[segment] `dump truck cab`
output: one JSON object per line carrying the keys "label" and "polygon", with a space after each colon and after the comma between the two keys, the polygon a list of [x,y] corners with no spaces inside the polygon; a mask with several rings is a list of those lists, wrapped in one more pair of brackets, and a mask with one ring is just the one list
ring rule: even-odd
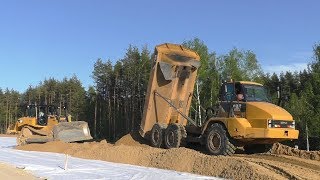
{"label": "dump truck cab", "polygon": [[244,146],[247,152],[262,152],[267,150],[273,143],[288,140],[293,140],[298,138],[299,131],[295,129],[295,122],[291,114],[284,109],[276,105],[271,103],[271,99],[268,92],[263,85],[258,83],[245,81],[238,81],[236,82],[229,82],[223,83],[220,89],[219,102],[214,116],[213,116],[207,120],[202,128],[202,135],[206,136],[206,132],[208,132],[208,128],[212,126],[215,123],[219,123],[225,130],[230,139],[232,140],[235,146]]}

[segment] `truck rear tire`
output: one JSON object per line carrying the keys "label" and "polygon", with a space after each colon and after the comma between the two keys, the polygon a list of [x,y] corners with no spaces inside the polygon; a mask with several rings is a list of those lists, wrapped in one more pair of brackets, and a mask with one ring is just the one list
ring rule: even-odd
{"label": "truck rear tire", "polygon": [[211,125],[211,126],[208,130],[206,136],[206,147],[210,155],[232,155],[236,152],[235,151],[236,148],[232,142],[223,126],[217,123],[215,123]]}
{"label": "truck rear tire", "polygon": [[165,138],[164,142],[165,144],[165,148],[169,149],[172,148],[176,148],[180,147],[182,136],[181,130],[179,125],[177,124],[169,124],[165,131]]}
{"label": "truck rear tire", "polygon": [[154,124],[153,129],[152,127],[150,141],[152,146],[155,147],[160,148],[162,146],[163,142],[163,128],[158,124]]}

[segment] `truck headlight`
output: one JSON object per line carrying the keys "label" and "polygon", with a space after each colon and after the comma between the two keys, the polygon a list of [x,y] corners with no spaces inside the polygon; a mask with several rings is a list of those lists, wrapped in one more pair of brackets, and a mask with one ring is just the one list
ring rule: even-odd
{"label": "truck headlight", "polygon": [[268,121],[268,127],[271,128],[272,128],[272,120],[270,118]]}
{"label": "truck headlight", "polygon": [[288,124],[288,128],[291,128],[295,129],[295,122],[293,121],[289,126]]}
{"label": "truck headlight", "polygon": [[295,129],[295,121],[281,120],[268,120],[268,127],[271,128],[291,128]]}

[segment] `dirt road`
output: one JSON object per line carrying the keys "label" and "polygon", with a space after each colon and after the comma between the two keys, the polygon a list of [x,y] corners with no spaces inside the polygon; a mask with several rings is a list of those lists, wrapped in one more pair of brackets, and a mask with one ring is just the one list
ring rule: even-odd
{"label": "dirt road", "polygon": [[163,149],[153,148],[143,143],[146,143],[134,135],[126,135],[113,145],[105,141],[97,142],[75,143],[51,142],[44,144],[32,144],[19,147],[16,149],[32,151],[45,151],[63,153],[69,154],[76,157],[122,163],[173,170],[211,176],[221,177],[231,179],[320,179],[320,152],[307,152],[294,149],[278,144],[274,146],[271,154],[257,154],[253,155],[237,154],[233,156],[211,156],[199,151],[183,147],[174,149]]}
{"label": "dirt road", "polygon": [[277,179],[320,179],[320,161],[314,160],[305,159],[289,156],[282,155],[266,154],[257,154],[255,155],[235,155],[234,158],[238,158],[247,162],[256,167],[260,171],[269,176],[272,176]]}

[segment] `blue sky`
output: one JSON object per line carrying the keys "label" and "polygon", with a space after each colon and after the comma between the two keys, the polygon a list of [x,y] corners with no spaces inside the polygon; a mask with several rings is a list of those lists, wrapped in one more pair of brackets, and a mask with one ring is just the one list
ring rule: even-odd
{"label": "blue sky", "polygon": [[86,87],[94,84],[90,76],[97,58],[116,60],[123,57],[129,44],[135,45],[139,47],[146,45],[152,50],[156,44],[167,42],[178,43],[197,37],[204,41],[208,46],[210,51],[214,51],[219,55],[227,52],[234,47],[241,49],[255,51],[260,63],[265,71],[298,70],[305,67],[311,61],[313,45],[320,41],[320,33],[319,13],[320,1],[278,1],[274,0],[264,1],[247,0],[243,1],[201,1],[169,0],[155,1],[145,0],[127,1],[119,0],[115,1],[99,0],[57,0],[53,1],[45,0],[0,0],[0,60],[1,64],[0,79],[0,88],[9,87],[23,92],[30,85],[36,85],[45,78],[54,77],[58,80],[76,74]]}

